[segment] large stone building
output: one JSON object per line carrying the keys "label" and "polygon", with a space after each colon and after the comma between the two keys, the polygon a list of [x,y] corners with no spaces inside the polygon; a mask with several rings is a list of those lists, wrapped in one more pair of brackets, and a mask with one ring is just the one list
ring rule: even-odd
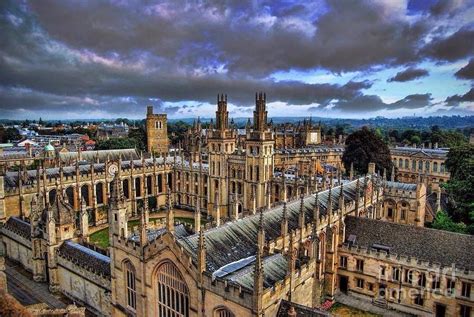
{"label": "large stone building", "polygon": [[390,150],[393,163],[396,168],[396,177],[399,182],[415,183],[419,177],[427,186],[429,191],[434,191],[438,188],[440,184],[449,181],[450,175],[446,168],[445,163],[449,149],[441,148],[426,148],[413,146],[415,147],[399,147],[391,148]]}
{"label": "large stone building", "polygon": [[[388,316],[392,309],[423,316],[471,315],[474,309],[474,297],[471,292],[474,264],[468,252],[474,248],[474,237],[423,228],[426,217],[426,184],[417,180],[412,185],[388,180],[376,173],[374,164],[370,164],[368,175],[343,180],[341,172],[321,171],[314,165],[304,173],[294,173],[287,168],[287,162],[277,171],[275,164],[275,135],[267,121],[266,95],[257,94],[253,124],[246,129],[245,142],[238,142],[235,128],[229,122],[226,96],[219,95],[215,126],[211,126],[207,139],[208,163],[201,160],[202,143],[198,141],[188,157],[178,149],[171,155],[144,157],[107,156],[101,161],[48,167],[39,163],[37,169],[12,172],[0,168],[0,217],[6,222],[1,231],[1,246],[7,257],[31,271],[35,281],[48,283],[52,292],[60,292],[99,315],[122,316],[294,316],[294,312],[314,316],[328,316],[322,309],[345,293],[353,298],[385,307]],[[105,251],[88,244],[89,226],[108,222],[110,247]],[[194,218],[194,226],[186,226],[175,222],[175,208],[191,210]],[[165,211],[165,223],[158,227],[149,222],[150,211]],[[128,221],[131,216],[139,217],[138,229],[129,228]],[[209,223],[203,227],[201,217],[208,217]],[[293,158],[296,166],[301,159]]]}

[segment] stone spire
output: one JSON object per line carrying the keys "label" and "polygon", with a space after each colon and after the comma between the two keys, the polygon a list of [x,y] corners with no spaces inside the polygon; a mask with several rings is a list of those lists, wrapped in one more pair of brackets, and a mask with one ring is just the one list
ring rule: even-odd
{"label": "stone spire", "polygon": [[298,224],[301,231],[304,229],[305,221],[304,201],[304,196],[302,193],[300,196],[300,205],[298,219]]}
{"label": "stone spire", "polygon": [[199,234],[198,251],[197,262],[199,274],[199,279],[202,284],[202,273],[207,270],[206,269],[206,249],[204,231],[201,227],[199,230]]}
{"label": "stone spire", "polygon": [[139,238],[140,244],[142,247],[146,245],[148,242],[147,227],[146,214],[146,210],[144,207],[140,209],[140,214],[139,233]]}
{"label": "stone spire", "polygon": [[254,269],[254,307],[256,316],[263,316],[263,299],[264,279],[263,256],[264,243],[265,237],[264,239],[263,218],[263,213],[261,210],[260,215],[257,238],[257,244],[256,257]]}
{"label": "stone spire", "polygon": [[89,219],[89,215],[87,211],[87,207],[86,202],[84,198],[83,197],[81,201],[80,212],[80,229],[81,239],[84,241],[88,241],[88,235]]}
{"label": "stone spire", "polygon": [[395,180],[395,166],[393,163],[392,167],[391,176],[391,181],[394,182]]}
{"label": "stone spire", "polygon": [[174,234],[174,212],[171,200],[171,190],[168,184],[167,193],[167,200],[166,204],[167,208],[166,221],[166,227],[168,232],[172,234]]}
{"label": "stone spire", "polygon": [[315,198],[315,203],[313,207],[313,222],[317,228],[319,225],[320,210],[319,203],[319,195],[320,194],[316,193]]}
{"label": "stone spire", "polygon": [[360,191],[360,182],[359,177],[356,182],[356,186],[355,203],[355,216],[359,217],[359,209]]}
{"label": "stone spire", "polygon": [[288,203],[284,202],[283,207],[282,217],[281,226],[282,248],[282,252],[285,252],[286,237],[288,233],[288,221],[287,208],[287,204]]}
{"label": "stone spire", "polygon": [[194,212],[194,226],[195,232],[199,232],[201,229],[201,212],[200,203],[200,199],[198,196],[196,199],[196,208]]}
{"label": "stone spire", "polygon": [[343,215],[345,211],[345,203],[344,194],[344,190],[343,188],[344,186],[341,182],[340,187],[340,189],[338,205],[339,205],[338,207],[341,212],[341,215]]}
{"label": "stone spire", "polygon": [[123,193],[122,186],[122,182],[116,173],[111,183],[111,194],[109,202],[109,237],[109,241],[112,241],[112,236],[114,235],[126,238],[128,234],[127,211],[125,200]]}

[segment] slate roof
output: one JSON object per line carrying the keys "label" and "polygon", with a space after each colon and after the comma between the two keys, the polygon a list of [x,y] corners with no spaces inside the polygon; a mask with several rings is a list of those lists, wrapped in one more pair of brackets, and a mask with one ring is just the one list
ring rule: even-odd
{"label": "slate roof", "polygon": [[31,238],[31,227],[29,223],[24,221],[19,218],[13,216],[8,218],[2,229],[3,230],[8,230],[15,233],[24,238],[28,240],[32,239]]}
{"label": "slate roof", "polygon": [[[156,239],[166,232],[167,231],[165,227],[158,229],[148,229],[147,232],[147,238],[150,242]],[[174,234],[176,238],[179,238],[189,236],[188,232],[183,224],[178,224],[180,225],[175,225],[175,232]],[[127,238],[135,242],[139,242],[139,235],[138,233],[134,233]]]}
{"label": "slate roof", "polygon": [[[255,214],[241,219],[228,222],[221,226],[209,229],[204,232],[207,250],[206,261],[208,271],[213,272],[226,265],[254,255],[256,254],[256,246],[259,218],[259,214]],[[264,223],[265,237],[267,241],[273,240],[281,235],[281,221],[283,213],[283,204],[264,212]],[[290,231],[298,228],[298,218],[300,210],[300,198],[287,203],[288,229]],[[196,256],[198,247],[198,233],[190,236],[178,239],[178,242],[193,255]],[[315,202],[315,195],[309,195],[304,198],[305,223],[310,223],[312,220],[312,214]],[[343,192],[346,203],[353,200],[356,195],[356,181],[352,181],[344,185]],[[325,215],[327,211],[329,190],[319,192],[318,200],[319,198],[320,215]],[[340,186],[332,188],[331,198],[333,210],[337,210],[340,191]],[[360,180],[360,190],[362,193],[363,183],[363,177]]]}
{"label": "slate roof", "polygon": [[418,184],[404,183],[398,182],[386,181],[386,187],[391,188],[392,188],[404,191],[416,191],[417,185]]}
{"label": "slate roof", "polygon": [[59,247],[58,251],[59,255],[90,271],[93,272],[98,273],[106,277],[110,278],[111,275],[110,270],[110,257],[107,256],[95,251],[77,243],[67,240]]}
{"label": "slate roof", "polygon": [[[136,150],[137,149],[114,149],[110,150],[86,151],[81,152],[81,161],[86,161],[90,163],[95,163],[98,161],[104,163],[107,159],[114,160],[118,160],[121,158],[125,160],[137,160],[140,158]],[[68,152],[64,153],[59,153],[60,160],[64,163],[77,160],[80,152]]]}
{"label": "slate roof", "polygon": [[[264,288],[268,288],[274,286],[276,282],[284,279],[287,273],[287,269],[288,265],[287,260],[282,254],[278,253],[273,255],[268,256],[263,259],[264,284]],[[254,260],[246,266],[230,274],[225,276],[226,279],[233,281],[241,285],[250,289],[253,289],[254,285]]]}
{"label": "slate roof", "polygon": [[316,308],[312,308],[284,300],[280,301],[280,306],[278,311],[276,317],[287,317],[291,306],[295,307],[296,315],[298,317],[314,317],[331,316],[331,314],[325,311]]}
{"label": "slate roof", "polygon": [[446,158],[449,149],[443,148],[434,149],[426,148],[403,147],[401,147],[390,148],[391,154],[400,155],[407,155],[412,156],[420,154],[430,157]]}
{"label": "slate roof", "polygon": [[300,153],[298,154],[305,153],[319,153],[338,152],[342,152],[344,151],[344,147],[331,147],[321,146],[317,146],[315,147],[298,148],[278,149],[274,152],[280,154],[291,154]]}
{"label": "slate roof", "polygon": [[393,223],[365,218],[350,216],[345,217],[346,231],[346,236],[355,235],[356,239],[354,245],[370,248],[375,244],[379,244],[389,247],[392,254],[403,255],[434,263],[439,263],[444,266],[451,266],[454,262],[457,268],[466,268],[470,270],[474,270],[474,259],[472,256],[472,250],[474,250],[474,236],[455,233],[427,228]]}

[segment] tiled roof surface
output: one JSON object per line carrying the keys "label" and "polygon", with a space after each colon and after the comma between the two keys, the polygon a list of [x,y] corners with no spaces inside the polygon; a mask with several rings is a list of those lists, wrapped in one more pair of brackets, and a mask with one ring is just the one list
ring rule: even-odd
{"label": "tiled roof surface", "polygon": [[[237,220],[229,222],[221,226],[207,230],[204,234],[205,236],[207,252],[206,262],[208,271],[213,272],[228,264],[256,254],[256,245],[259,219],[259,215],[256,214]],[[281,221],[283,213],[283,204],[263,212],[264,218],[264,223],[265,237],[267,241],[273,240],[281,235]],[[288,229],[290,231],[298,228],[298,218],[300,210],[300,198],[287,203]],[[192,254],[196,255],[198,247],[198,233],[178,240],[178,242]],[[315,200],[315,195],[309,195],[304,198],[305,223],[311,223]],[[343,192],[346,203],[353,201],[356,195],[356,181],[352,181],[344,185]],[[320,210],[320,215],[326,215],[329,195],[329,189],[319,193],[318,198]],[[332,188],[331,198],[333,210],[337,210],[340,191],[340,186]],[[360,181],[360,187],[359,189],[362,193],[363,183],[363,177]]]}
{"label": "tiled roof surface", "polygon": [[70,241],[65,241],[59,248],[59,255],[90,271],[98,273],[106,277],[110,277],[110,257],[107,256],[95,251],[77,243]]}
{"label": "tiled roof surface", "polygon": [[28,240],[32,239],[31,238],[31,227],[29,223],[22,220],[16,217],[9,217],[2,229],[3,230],[8,230],[17,234]]}
{"label": "tiled roof surface", "polygon": [[450,266],[454,263],[457,268],[466,268],[470,270],[474,270],[474,259],[472,256],[472,250],[474,250],[474,236],[455,233],[410,225],[399,224],[365,218],[351,216],[347,216],[345,220],[346,228],[346,236],[355,235],[356,239],[354,245],[371,248],[373,244],[378,244],[386,246],[390,248],[390,253],[413,257],[425,261],[429,261],[433,263],[439,263],[444,266]]}

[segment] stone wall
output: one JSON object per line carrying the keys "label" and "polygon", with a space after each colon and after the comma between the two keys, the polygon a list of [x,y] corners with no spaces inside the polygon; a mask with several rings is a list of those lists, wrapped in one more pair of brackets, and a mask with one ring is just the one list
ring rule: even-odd
{"label": "stone wall", "polygon": [[61,292],[73,300],[78,302],[83,305],[87,306],[97,314],[103,316],[110,316],[111,309],[110,304],[110,298],[111,286],[110,279],[91,272],[62,257],[58,257],[58,275]]}

